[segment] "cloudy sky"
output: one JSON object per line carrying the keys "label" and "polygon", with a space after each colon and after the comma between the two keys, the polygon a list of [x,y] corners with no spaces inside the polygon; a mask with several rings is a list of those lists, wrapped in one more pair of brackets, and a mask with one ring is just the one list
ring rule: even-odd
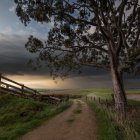
{"label": "cloudy sky", "polygon": [[[28,86],[35,88],[82,88],[103,87],[110,87],[111,83],[110,76],[110,74],[102,70],[97,70],[93,68],[85,68],[85,69],[81,75],[75,75],[69,76],[66,80],[62,81],[58,79],[57,82],[54,82],[47,71],[47,68],[43,68],[38,70],[39,71],[33,71],[27,64],[29,59],[33,58],[35,57],[28,52],[27,51],[24,46],[27,41],[27,38],[31,35],[44,39],[47,38],[47,33],[51,27],[53,25],[49,24],[45,25],[43,24],[32,22],[26,27],[22,24],[18,18],[15,13],[15,6],[13,0],[0,0],[0,72],[6,76],[18,82],[23,83]],[[131,76],[125,78],[125,86],[131,88],[136,87],[140,87],[140,77],[132,76]]]}

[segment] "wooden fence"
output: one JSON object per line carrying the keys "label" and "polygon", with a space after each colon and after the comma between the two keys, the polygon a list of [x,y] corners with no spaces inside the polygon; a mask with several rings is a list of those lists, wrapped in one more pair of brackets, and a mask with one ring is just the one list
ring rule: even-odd
{"label": "wooden fence", "polygon": [[114,99],[100,98],[102,97],[92,96],[86,96],[86,100],[91,101],[93,101],[102,105],[103,105],[107,106],[105,107],[114,106]]}
{"label": "wooden fence", "polygon": [[22,95],[20,94],[32,95],[36,95],[41,94],[36,90],[32,89],[28,87],[23,84],[16,82],[6,77],[1,74],[0,75],[0,91],[3,92],[7,92],[5,93],[10,92],[15,94],[19,94]]}
{"label": "wooden fence", "polygon": [[1,74],[0,75],[0,93],[7,93],[17,96],[27,98],[31,98],[35,100],[38,100],[44,102],[53,104],[57,104],[64,101],[67,101],[69,98],[65,95],[61,96],[63,95],[51,94],[47,94],[45,95],[41,94],[36,90],[28,87],[23,84],[17,82],[10,79],[6,77]]}

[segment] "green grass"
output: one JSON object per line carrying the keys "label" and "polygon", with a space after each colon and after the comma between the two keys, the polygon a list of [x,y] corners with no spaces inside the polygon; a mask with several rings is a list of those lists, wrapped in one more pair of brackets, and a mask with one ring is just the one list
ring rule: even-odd
{"label": "green grass", "polygon": [[[108,114],[110,114],[110,111],[105,109],[100,106],[102,105],[96,104],[98,103],[89,101],[88,103],[91,108],[95,111],[97,120],[98,122],[99,130],[98,135],[98,139],[101,140],[134,140],[139,139],[140,135],[140,117],[139,119],[140,113],[140,101],[128,100],[128,104],[132,106],[133,107],[132,112],[128,112],[127,115],[127,120],[124,120],[117,122],[117,115],[116,113],[112,115],[112,117]],[[132,122],[133,126],[133,127],[130,126],[129,123],[131,124]],[[133,137],[136,136],[135,138]]]}
{"label": "green grass", "polygon": [[60,90],[52,91],[48,92],[48,94],[65,94],[68,95],[66,94],[71,95],[76,95],[85,96],[91,93],[90,90],[86,89],[68,89],[64,90]]}
{"label": "green grass", "polygon": [[111,89],[103,88],[100,89],[96,88],[93,88],[89,89],[75,89],[61,90],[63,91],[59,90],[61,91],[57,90],[59,91],[55,90],[57,91],[51,91],[47,93],[49,94],[53,93],[54,94],[62,94],[75,95],[79,95],[83,97],[88,96],[86,95],[91,95],[102,96],[103,98],[103,96],[108,98],[109,97],[110,99],[111,95]]}
{"label": "green grass", "polygon": [[129,94],[140,94],[140,89],[129,89],[131,90],[126,90],[126,93]]}
{"label": "green grass", "polygon": [[[99,104],[94,102],[88,102],[89,106],[95,111],[98,124],[98,140],[138,140],[140,139],[139,134],[139,125],[136,123],[139,123],[140,124],[138,116],[137,117],[138,120],[134,120],[134,123],[132,123],[132,120],[127,115],[127,119],[126,117],[125,119],[119,116],[121,115],[116,113],[116,112],[109,110],[108,109],[103,107]],[[130,114],[126,114],[128,115]]]}
{"label": "green grass", "polygon": [[134,125],[135,129],[138,133],[140,136],[140,101],[128,100],[128,104],[132,106],[133,106],[134,110],[133,109],[134,112],[129,115],[133,115],[133,118],[132,118],[134,122]]}
{"label": "green grass", "polygon": [[[113,98],[111,97],[112,91],[112,89],[110,88],[90,88],[86,89],[71,89],[61,90],[51,91],[47,93],[49,94],[53,93],[54,94],[62,94],[75,95],[79,95],[83,97],[88,96],[86,95],[91,95],[103,98],[109,99]],[[140,94],[140,89],[126,89],[126,93],[129,94]]]}
{"label": "green grass", "polygon": [[5,96],[0,96],[0,136],[0,140],[11,140],[15,139],[29,131],[35,127],[39,126],[40,125],[45,121],[57,114],[63,111],[69,107],[70,107],[71,103],[72,102],[67,102],[63,103],[58,106],[49,105],[35,101],[26,99],[19,98],[8,95],[3,95]]}
{"label": "green grass", "polygon": [[[104,98],[111,99],[112,90],[108,88],[99,88],[101,89],[96,88],[94,89],[89,89],[89,93],[90,91],[91,95],[94,95],[98,97]],[[130,89],[126,90],[126,93],[129,94],[140,94],[140,89]]]}
{"label": "green grass", "polygon": [[107,113],[102,109],[98,107],[96,103],[92,102],[88,102],[89,106],[95,111],[98,124],[98,133],[97,137],[98,135],[98,140],[118,140],[119,135],[117,135],[114,125],[112,125],[112,123],[110,119],[108,117]]}
{"label": "green grass", "polygon": [[[115,123],[104,109],[105,108],[101,108],[94,102],[89,102],[89,104],[94,111],[95,111],[98,122],[99,127],[98,138],[100,140],[128,140],[128,138],[132,140],[136,139],[134,138],[129,138],[129,136],[132,137],[137,133],[140,135],[140,101],[128,100],[128,104],[132,106],[133,106],[135,112],[133,113],[133,117],[129,120],[128,121],[129,123],[133,122],[133,129],[132,127],[131,129],[129,125],[124,123],[124,121],[123,121],[119,124]],[[103,99],[111,99],[111,90],[107,89],[90,89],[91,93],[91,94],[88,95],[94,95]],[[135,89],[131,90],[126,90],[126,93],[129,94],[139,94],[140,92],[140,90],[136,90]],[[126,115],[130,116],[132,115],[131,111],[129,115],[129,113]],[[124,133],[123,132],[122,134],[123,130],[125,130]],[[126,135],[127,132],[127,137]],[[135,110],[136,108],[136,112]],[[132,131],[130,130],[132,129]],[[136,137],[138,137],[137,135]],[[132,133],[132,136],[131,134]]]}
{"label": "green grass", "polygon": [[[85,92],[89,95],[94,95],[98,97],[105,98],[103,99],[107,98],[105,99],[111,99],[112,97],[111,98],[112,90],[108,88],[103,88],[97,89],[99,88],[95,88],[93,89],[88,89],[84,91],[88,91],[89,92]],[[140,94],[140,89],[130,89],[125,91],[127,92],[125,93],[130,94]],[[88,94],[89,93],[91,94]]]}
{"label": "green grass", "polygon": [[130,100],[128,100],[128,105],[130,105],[134,107],[140,107],[140,101]]}
{"label": "green grass", "polygon": [[112,90],[107,88],[102,88],[100,89],[96,88],[94,89],[90,89],[91,93],[90,95],[94,95],[98,97],[110,99],[111,98]]}

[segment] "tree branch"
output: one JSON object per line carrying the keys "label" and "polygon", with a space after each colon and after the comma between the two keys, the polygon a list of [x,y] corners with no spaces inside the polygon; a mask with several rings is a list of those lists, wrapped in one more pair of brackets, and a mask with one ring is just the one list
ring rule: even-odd
{"label": "tree branch", "polygon": [[136,44],[137,46],[138,39],[139,41],[140,34],[140,30],[138,30],[138,32],[136,36],[136,38],[133,43],[132,45],[132,49]]}
{"label": "tree branch", "polygon": [[[95,45],[91,46],[85,46],[81,47],[77,46],[73,46],[79,48],[79,51],[89,48],[87,49],[96,49],[101,51],[105,53],[109,53],[107,52],[109,51],[103,48],[102,49],[102,45],[100,46]],[[104,46],[104,45],[103,44],[103,46]]]}
{"label": "tree branch", "polygon": [[42,49],[48,49],[60,51],[73,53],[74,51],[64,49],[60,48],[52,47],[45,47]]}
{"label": "tree branch", "polygon": [[[71,48],[69,49],[73,49],[72,50],[68,50],[60,48],[50,47],[45,47],[42,49],[49,49],[61,51],[73,53],[79,52],[86,49],[96,49],[106,53],[107,53],[109,52],[105,49],[100,47],[105,46],[103,45],[99,46],[95,45],[93,46],[82,46],[84,47],[76,46],[72,46],[68,47],[68,49]],[[78,48],[76,51],[75,48]]]}
{"label": "tree branch", "polygon": [[119,16],[118,23],[118,27],[121,27],[122,23],[122,18],[125,6],[128,0],[124,0],[124,2],[123,0],[119,7]]}
{"label": "tree branch", "polygon": [[78,22],[82,22],[86,24],[94,26],[98,26],[99,25],[93,22],[88,21],[83,19],[79,19],[74,17],[71,15],[64,13],[64,15],[73,20],[77,21]]}
{"label": "tree branch", "polygon": [[128,32],[126,36],[126,40],[128,38],[131,33],[131,29],[136,16],[136,14],[138,11],[136,13],[136,9],[138,4],[138,0],[135,1],[137,2],[135,2],[132,16],[132,19],[129,25]]}
{"label": "tree branch", "polygon": [[108,70],[110,70],[110,66],[109,65],[105,65],[97,63],[92,63],[86,62],[82,62],[79,64],[92,67],[102,68]]}

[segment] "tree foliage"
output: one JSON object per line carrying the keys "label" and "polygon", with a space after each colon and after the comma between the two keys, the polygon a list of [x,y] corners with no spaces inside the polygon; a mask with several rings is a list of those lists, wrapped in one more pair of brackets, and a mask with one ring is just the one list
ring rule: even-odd
{"label": "tree foliage", "polygon": [[50,68],[51,74],[55,77],[60,76],[64,76],[71,71],[75,70],[79,70],[80,67],[84,65],[107,69],[110,70],[110,57],[114,57],[115,61],[118,65],[118,71],[125,72],[134,72],[136,67],[138,66],[139,60],[138,58],[140,54],[139,47],[138,43],[140,32],[140,9],[139,0],[15,0],[16,6],[16,13],[22,22],[26,25],[32,20],[43,23],[52,23],[53,25],[48,34],[48,38],[44,42],[32,36],[30,36],[28,41],[25,47],[32,53],[38,53],[37,64],[42,62]]}

